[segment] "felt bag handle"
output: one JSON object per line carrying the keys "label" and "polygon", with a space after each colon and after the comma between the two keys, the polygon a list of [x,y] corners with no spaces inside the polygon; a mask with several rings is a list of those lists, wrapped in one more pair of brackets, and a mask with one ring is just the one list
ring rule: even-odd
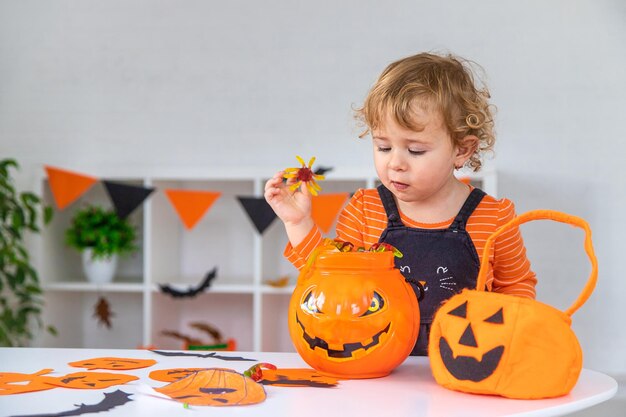
{"label": "felt bag handle", "polygon": [[572,225],[580,228],[585,231],[585,236],[584,247],[592,266],[591,273],[585,286],[580,294],[573,304],[564,312],[570,316],[580,308],[587,300],[593,291],[597,282],[598,266],[591,239],[591,230],[587,222],[583,219],[579,217],[556,211],[548,210],[533,210],[520,215],[514,218],[502,226],[491,235],[490,235],[485,244],[483,252],[479,274],[477,280],[477,290],[483,290],[485,287],[485,283],[488,270],[489,256],[489,252],[494,240],[505,231],[514,227],[533,220],[551,220]]}

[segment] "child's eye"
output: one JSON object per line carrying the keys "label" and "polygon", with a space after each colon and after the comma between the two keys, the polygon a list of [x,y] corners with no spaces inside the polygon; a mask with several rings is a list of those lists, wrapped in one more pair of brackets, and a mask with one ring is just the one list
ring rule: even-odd
{"label": "child's eye", "polygon": [[421,150],[413,150],[409,149],[409,153],[412,155],[422,155],[426,152],[425,151]]}
{"label": "child's eye", "polygon": [[386,152],[390,151],[391,148],[389,147],[378,146],[377,149],[377,151],[382,152]]}

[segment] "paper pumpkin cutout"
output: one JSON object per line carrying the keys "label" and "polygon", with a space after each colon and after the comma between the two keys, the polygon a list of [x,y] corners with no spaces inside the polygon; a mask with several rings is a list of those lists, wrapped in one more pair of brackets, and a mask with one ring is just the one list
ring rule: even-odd
{"label": "paper pumpkin cutout", "polygon": [[155,380],[165,382],[173,382],[186,377],[190,375],[199,371],[207,370],[211,368],[172,368],[168,369],[155,370],[149,373],[149,377]]}
{"label": "paper pumpkin cutout", "polygon": [[329,233],[340,211],[343,207],[348,198],[349,194],[347,193],[337,193],[335,194],[326,194],[315,196],[312,200],[311,215],[314,221],[325,234]]}
{"label": "paper pumpkin cutout", "polygon": [[[8,395],[48,390],[55,387],[46,383],[42,376],[53,371],[53,369],[43,369],[33,374],[15,373],[4,372],[0,373],[0,395]],[[23,382],[29,382],[26,384]]]}
{"label": "paper pumpkin cutout", "polygon": [[211,368],[206,370],[195,372],[183,378],[155,390],[177,401],[193,405],[221,406],[244,405],[259,403],[265,400],[266,396],[263,386],[248,377],[229,369],[217,368]]}
{"label": "paper pumpkin cutout", "polygon": [[92,187],[98,180],[97,178],[71,171],[57,168],[49,166],[45,166],[49,183],[57,208],[62,210],[71,204]]}
{"label": "paper pumpkin cutout", "polygon": [[166,189],[165,193],[187,229],[192,229],[195,225],[204,215],[217,199],[221,196],[221,192],[216,192],[196,190],[188,190]]}
{"label": "paper pumpkin cutout", "polygon": [[122,374],[118,373],[92,372],[77,372],[58,377],[53,377],[45,376],[41,378],[45,383],[53,386],[78,389],[98,389],[107,388],[112,386],[125,384],[131,381],[138,380],[139,378],[133,375]]}
{"label": "paper pumpkin cutout", "polygon": [[154,365],[156,361],[152,359],[137,359],[131,358],[109,357],[99,357],[69,363],[70,366],[94,370],[95,369],[118,370],[128,370],[144,368]]}
{"label": "paper pumpkin cutout", "polygon": [[[592,245],[590,228],[583,219],[558,212],[543,210],[537,210],[520,215],[503,226],[489,237],[485,245],[476,290],[465,290],[449,299],[437,312],[432,323],[429,341],[429,351],[432,373],[439,384],[449,389],[480,394],[490,394],[522,399],[548,398],[567,394],[576,383],[582,367],[582,352],[575,334],[571,329],[571,315],[589,298],[597,279],[597,262]],[[585,249],[592,265],[591,275],[583,291],[571,307],[563,312],[541,302],[520,297],[484,291],[489,259],[489,251],[495,239],[508,229],[528,221],[539,219],[547,219],[570,224],[581,228],[586,232]]]}
{"label": "paper pumpkin cutout", "polygon": [[302,270],[290,301],[288,323],[291,338],[298,352],[307,363],[322,374],[343,378],[369,378],[387,375],[409,355],[415,344],[419,329],[419,308],[414,292],[394,264],[394,252],[337,252],[336,248],[319,247]]}
{"label": "paper pumpkin cutout", "polygon": [[268,369],[262,371],[262,376],[259,382],[264,385],[268,385],[284,387],[305,387],[328,388],[335,387],[338,383],[337,378],[323,375],[313,369],[299,368],[281,368],[277,369]]}

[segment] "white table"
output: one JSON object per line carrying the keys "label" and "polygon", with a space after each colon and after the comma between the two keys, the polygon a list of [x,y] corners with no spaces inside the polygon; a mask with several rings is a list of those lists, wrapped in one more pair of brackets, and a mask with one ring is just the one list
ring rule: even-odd
{"label": "white table", "polygon": [[[216,367],[229,368],[242,372],[257,362],[225,361],[213,358],[183,357],[166,357],[144,350],[79,349],[4,348],[0,348],[0,372],[33,373],[45,368],[54,368],[53,377],[85,370],[68,366],[68,362],[99,357],[118,357],[155,359],[158,363],[148,368],[119,372],[137,375],[140,379],[127,384],[98,390],[84,390],[61,388],[38,392],[0,396],[0,416],[58,413],[76,408],[78,404],[96,404],[104,398],[103,393],[119,389],[132,395],[133,401],[104,413],[84,415],[101,417],[128,416],[187,416],[313,416],[317,417],[350,416],[431,416],[435,417],[458,416],[468,417],[513,416],[551,416],[562,415],[586,408],[610,399],[617,392],[617,382],[612,378],[599,372],[583,369],[577,384],[568,396],[545,400],[514,400],[491,396],[473,395],[451,391],[437,385],[432,377],[427,357],[410,357],[390,375],[383,378],[363,380],[342,380],[336,388],[308,388],[265,386],[267,397],[264,402],[256,405],[228,407],[207,407],[193,406],[186,410],[180,403],[139,393],[145,386],[159,387],[167,384],[147,378],[150,372],[157,369],[188,367]],[[296,353],[217,352],[222,355],[240,356],[274,364],[280,368],[309,368]],[[205,354],[209,352],[186,352]]]}

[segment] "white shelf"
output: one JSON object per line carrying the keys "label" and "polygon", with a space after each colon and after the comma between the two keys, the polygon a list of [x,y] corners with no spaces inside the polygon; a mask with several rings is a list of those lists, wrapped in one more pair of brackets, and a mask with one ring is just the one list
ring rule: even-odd
{"label": "white shelf", "polygon": [[[77,201],[63,211],[56,211],[53,221],[36,240],[33,256],[44,290],[44,321],[59,329],[59,337],[43,335],[34,344],[46,347],[80,347],[129,348],[154,345],[162,349],[181,349],[180,342],[162,336],[161,330],[175,330],[198,337],[188,325],[195,321],[203,321],[219,329],[225,338],[236,338],[239,350],[254,351],[294,351],[289,338],[286,318],[289,301],[298,272],[282,255],[287,239],[278,219],[260,236],[236,198],[240,196],[262,196],[264,182],[275,172],[272,168],[220,171],[193,168],[180,170],[164,169],[157,172],[135,172],[131,169],[117,167],[109,171],[83,171],[98,178],[131,184],[155,187],[155,192],[128,218],[138,229],[140,251],[129,258],[121,258],[118,270],[122,277],[109,284],[97,285],[83,282],[79,254],[65,247],[64,233],[74,212],[85,203],[95,203],[107,207],[112,206],[103,186],[98,183]],[[192,230],[185,229],[163,192],[165,188],[218,190],[223,194]],[[333,169],[322,184],[324,193],[347,192],[377,186],[377,177],[370,171]],[[158,284],[165,284],[182,291],[199,284],[206,273],[217,266],[217,275],[208,290],[191,298],[176,298],[162,292]],[[479,173],[461,172],[456,176],[470,178],[473,184],[496,197],[496,176],[494,171],[488,170]],[[93,317],[94,305],[101,295],[107,296],[113,313],[112,330],[99,326]],[[52,196],[42,170],[36,184],[46,202],[52,203]],[[286,275],[291,278],[286,287],[273,287],[264,282]]]}

